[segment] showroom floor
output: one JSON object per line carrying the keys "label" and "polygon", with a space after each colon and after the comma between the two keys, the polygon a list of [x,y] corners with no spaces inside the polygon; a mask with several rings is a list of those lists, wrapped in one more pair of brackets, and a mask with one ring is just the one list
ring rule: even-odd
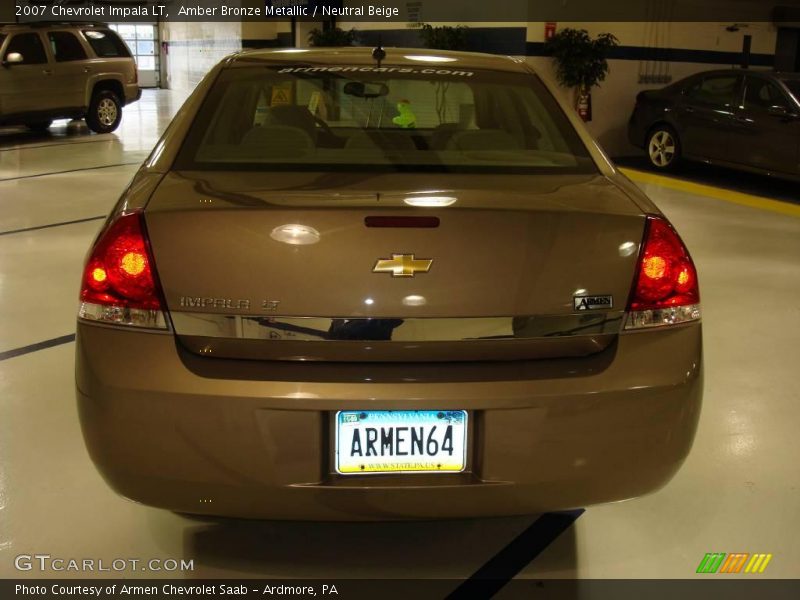
{"label": "showroom floor", "polygon": [[[264,522],[202,522],[130,503],[111,493],[92,466],[80,435],[73,392],[74,325],[81,261],[102,220],[182,100],[168,91],[147,91],[142,101],[126,109],[122,127],[115,135],[67,135],[65,123],[58,122],[46,139],[16,130],[0,130],[0,577],[25,576],[13,568],[16,555],[37,553],[66,558],[193,558],[195,570],[187,577],[255,576],[288,577],[469,577],[534,522],[535,517],[409,524],[307,524]],[[800,435],[800,380],[798,376],[797,342],[800,326],[800,206],[752,196],[711,187],[631,172],[679,229],[696,260],[702,283],[706,361],[705,403],[695,447],[683,469],[665,489],[644,499],[590,508],[519,573],[521,577],[690,578],[706,552],[772,553],[773,557],[763,577],[800,577],[800,546],[789,532],[800,532]],[[760,178],[759,196],[770,196],[771,182]]]}

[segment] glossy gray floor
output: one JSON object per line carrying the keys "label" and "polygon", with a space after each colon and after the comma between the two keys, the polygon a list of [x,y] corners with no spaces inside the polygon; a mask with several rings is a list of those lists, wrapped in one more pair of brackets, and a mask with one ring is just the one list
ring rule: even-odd
{"label": "glossy gray floor", "polygon": [[[771,210],[769,204],[754,200],[748,207],[686,190],[686,186],[650,182],[643,185],[681,231],[695,257],[701,275],[706,343],[706,396],[698,438],[688,462],[669,486],[652,496],[620,504],[592,507],[521,573],[520,577],[690,578],[706,552],[769,552],[774,555],[763,577],[800,577],[800,547],[795,540],[800,527],[800,435],[800,385],[797,374],[796,344],[800,323],[800,215]],[[65,344],[0,361],[0,577],[82,575],[74,572],[19,572],[14,565],[15,556],[36,553],[75,559],[192,559],[195,567],[186,577],[248,576],[381,577],[388,576],[467,577],[530,525],[534,518],[522,518],[406,524],[207,523],[136,505],[118,497],[107,488],[90,463],[80,435],[73,395],[73,344]],[[0,131],[0,353],[73,333],[81,260],[105,215],[182,100],[169,92],[151,92],[125,112],[122,128],[114,135],[66,135],[65,124],[57,124],[47,139],[13,131]],[[175,573],[126,571],[122,576],[167,576]]]}

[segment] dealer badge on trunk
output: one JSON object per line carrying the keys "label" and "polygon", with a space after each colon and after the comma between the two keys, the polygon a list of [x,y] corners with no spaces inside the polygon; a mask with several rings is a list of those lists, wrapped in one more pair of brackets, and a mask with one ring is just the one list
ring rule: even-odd
{"label": "dealer badge on trunk", "polygon": [[609,295],[604,296],[574,296],[574,311],[580,311],[610,309],[613,307],[613,297]]}

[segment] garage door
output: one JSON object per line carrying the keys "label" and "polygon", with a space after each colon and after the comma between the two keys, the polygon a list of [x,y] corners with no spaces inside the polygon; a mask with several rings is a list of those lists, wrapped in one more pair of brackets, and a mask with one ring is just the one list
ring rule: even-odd
{"label": "garage door", "polygon": [[118,32],[128,45],[136,60],[139,73],[139,82],[142,87],[160,87],[160,70],[158,28],[156,24],[137,24],[113,23],[109,27]]}

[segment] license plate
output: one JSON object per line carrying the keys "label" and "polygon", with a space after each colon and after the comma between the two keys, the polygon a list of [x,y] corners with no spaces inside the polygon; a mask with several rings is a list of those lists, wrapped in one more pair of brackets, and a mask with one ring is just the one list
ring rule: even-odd
{"label": "license plate", "polygon": [[451,473],[464,471],[466,461],[468,413],[464,410],[448,411],[339,411],[336,416],[336,471],[341,474],[414,473]]}

